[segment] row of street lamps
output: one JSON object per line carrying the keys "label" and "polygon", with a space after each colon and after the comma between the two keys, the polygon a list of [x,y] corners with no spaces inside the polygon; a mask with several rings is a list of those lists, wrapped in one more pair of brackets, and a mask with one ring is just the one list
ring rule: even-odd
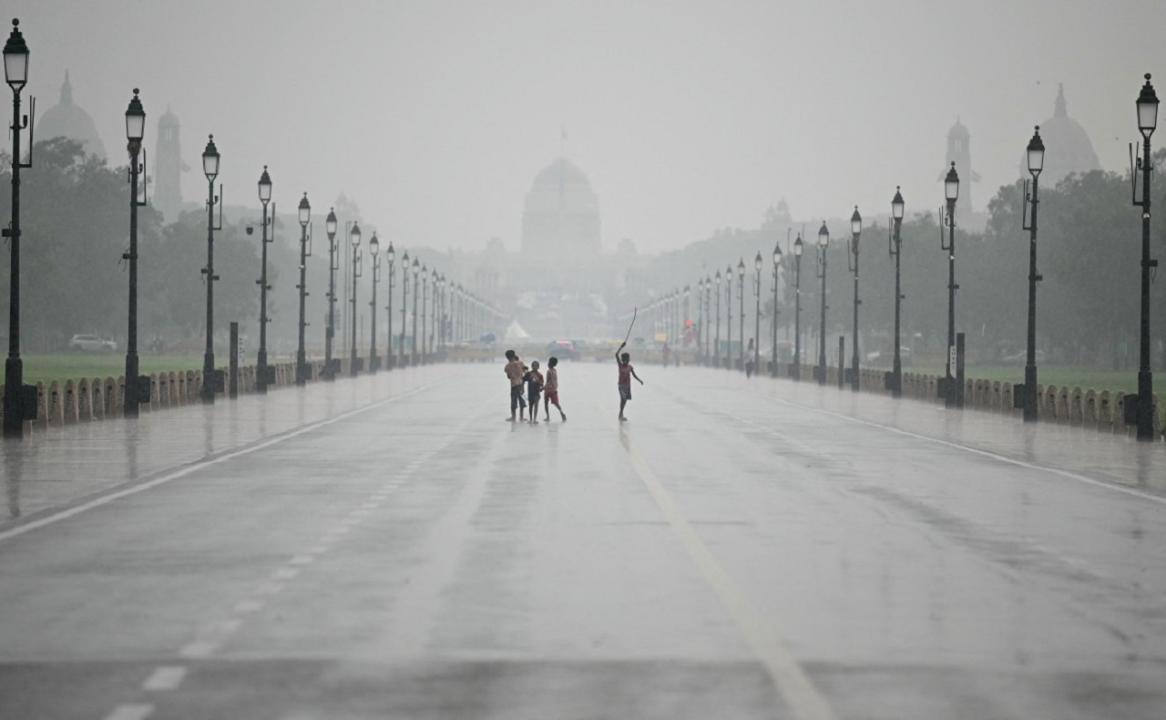
{"label": "row of street lamps", "polygon": [[[1148,73],[1136,102],[1138,125],[1144,145],[1131,170],[1134,205],[1142,209],[1142,233],[1140,349],[1137,396],[1125,399],[1133,405],[1138,439],[1154,438],[1149,322],[1150,304],[1150,270],[1158,265],[1150,256],[1150,210],[1151,136],[1156,128],[1159,102]],[[1017,389],[1025,421],[1037,421],[1038,407],[1036,353],[1036,284],[1043,278],[1037,271],[1037,217],[1039,176],[1043,170],[1045,147],[1037,126],[1026,147],[1026,165],[1032,181],[1025,180],[1022,228],[1029,232],[1029,277],[1025,384]],[[947,407],[963,405],[962,366],[955,329],[956,277],[956,231],[955,210],[961,180],[953,162],[944,177],[944,205],[941,209],[941,225],[946,227],[946,240],[941,226],[941,248],[948,253],[948,302],[947,347],[942,393]],[[717,293],[711,364],[720,366],[720,287],[724,281],[727,306],[727,354],[732,350],[732,291],[733,265],[697,281],[696,348],[706,364],[710,359],[708,331],[712,292]],[[893,362],[885,384],[896,398],[902,394],[901,326],[901,253],[902,249],[901,228],[906,207],[899,186],[891,201],[891,225],[888,242],[895,266]],[[848,243],[848,269],[853,275],[853,318],[851,367],[848,381],[855,392],[860,389],[859,316],[859,252],[863,220],[856,205],[850,219],[851,233]],[[826,303],[827,251],[831,237],[825,221],[817,233],[816,275],[821,280],[818,363],[815,374],[820,385],[826,383]],[[794,351],[790,374],[795,380],[801,377],[801,261],[804,245],[800,232],[793,244],[795,288]],[[773,250],[772,373],[776,375],[778,294],[778,281],[784,259],[780,243]],[[756,302],[754,338],[759,338],[762,258],[760,252],[755,256],[754,293]],[[683,296],[686,316],[690,285],[682,293],[678,289],[655,304],[675,308]],[[743,294],[745,267],[743,259],[737,263],[738,291],[741,328],[744,321]],[[1137,197],[1137,171],[1141,171],[1141,198]],[[759,347],[755,345],[753,363],[759,368]],[[740,363],[744,364],[743,330]]]}
{"label": "row of street lamps", "polygon": [[[448,341],[471,338],[502,318],[498,310],[437,271],[410,260],[406,252],[402,272],[402,326],[399,345],[400,363],[423,364],[446,349]],[[22,131],[28,129],[31,148],[32,130],[27,116],[21,116],[21,93],[28,80],[29,50],[16,19],[3,50],[5,78],[13,93],[12,218],[2,234],[10,243],[9,350],[5,365],[4,436],[22,437],[24,421],[36,415],[36,388],[24,384],[20,345],[20,170],[31,167],[31,151],[27,162],[21,159]],[[143,144],[146,114],[136,87],[125,113],[130,189],[130,221],[129,248],[122,258],[128,262],[129,292],[123,415],[136,418],[140,403],[148,399],[148,380],[140,376],[138,352],[138,261],[137,210],[147,204],[141,176],[146,171]],[[214,283],[220,279],[214,270],[214,234],[222,228],[222,187],[215,188],[222,158],[211,134],[202,155],[203,171],[208,183],[207,210],[207,264],[200,270],[206,279],[206,333],[203,366],[202,400],[211,404],[223,385],[221,373],[215,370],[214,341]],[[266,165],[258,181],[258,196],[262,206],[260,289],[260,331],[257,388],[263,394],[274,379],[267,352],[267,294],[270,289],[267,272],[267,245],[274,241],[275,206],[272,200],[272,181]],[[305,192],[297,208],[301,228],[299,272],[299,318],[295,381],[301,385],[311,378],[306,351],[306,262],[311,253],[311,207]],[[340,249],[335,242],[339,223],[333,210],[326,219],[330,261],[325,376],[333,380],[338,364],[333,357],[335,326],[335,273],[339,268]],[[356,375],[360,368],[357,346],[357,279],[362,276],[363,255],[359,225],[353,221],[346,230],[352,253],[352,323],[351,374]],[[380,278],[380,242],[375,232],[367,245],[373,264],[369,371],[378,370],[381,360],[376,341],[376,285]],[[395,359],[392,350],[392,301],[395,252],[391,242],[385,252],[389,276],[388,301],[388,352],[390,367]],[[411,272],[413,281],[413,342],[408,361],[404,353],[407,286]],[[422,289],[422,339],[419,355],[417,337],[418,281]],[[432,301],[432,316],[426,317],[428,302]]]}

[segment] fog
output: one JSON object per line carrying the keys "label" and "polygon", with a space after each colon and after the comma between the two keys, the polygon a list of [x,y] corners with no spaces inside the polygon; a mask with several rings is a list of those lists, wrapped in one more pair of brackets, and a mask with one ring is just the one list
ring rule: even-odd
{"label": "fog", "polygon": [[196,169],[206,133],[216,134],[228,204],[255,205],[255,182],[264,163],[271,167],[276,201],[288,209],[307,190],[318,210],[345,192],[385,237],[401,244],[480,250],[493,235],[517,251],[524,197],[535,174],[563,151],[587,174],[599,199],[604,250],[629,237],[646,253],[682,247],[722,227],[757,227],[766,208],[784,197],[797,219],[843,216],[853,203],[882,214],[898,184],[913,211],[938,206],[946,131],[958,117],[970,129],[973,168],[983,179],[970,189],[980,210],[999,185],[1016,180],[1018,158],[1034,123],[1051,115],[1057,82],[1064,82],[1071,114],[1090,134],[1103,168],[1122,171],[1134,129],[1133,101],[1142,75],[1163,61],[1159,32],[1166,18],[1166,4],[1152,1],[898,2],[684,2],[165,2],[14,0],[5,11],[21,18],[32,52],[29,94],[38,96],[41,111],[55,103],[66,70],[70,71],[76,102],[92,114],[113,163],[124,164],[122,115],[132,87],[140,87],[148,116],[146,146],[152,149],[156,118],[169,106],[182,122],[185,200],[199,202],[204,184]]}

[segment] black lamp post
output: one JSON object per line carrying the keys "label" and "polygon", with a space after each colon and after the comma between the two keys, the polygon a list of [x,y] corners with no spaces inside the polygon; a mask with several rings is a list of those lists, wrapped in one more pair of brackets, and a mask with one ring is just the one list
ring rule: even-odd
{"label": "black lamp post", "polygon": [[414,258],[412,266],[413,284],[412,338],[411,349],[411,364],[415,366],[419,363],[417,330],[418,322],[418,294],[420,265],[418,259]]}
{"label": "black lamp post", "polygon": [[406,362],[405,353],[404,354],[406,336],[409,280],[409,274],[411,269],[408,252],[403,253],[402,262],[402,292],[401,313],[402,317],[399,344],[400,361],[403,366]]}
{"label": "black lamp post", "polygon": [[442,274],[436,277],[437,297],[435,319],[435,323],[437,327],[437,347],[438,353],[443,353],[445,348],[446,316],[447,308],[445,294],[445,276]]}
{"label": "black lamp post", "polygon": [[13,27],[3,49],[3,57],[6,81],[13,93],[13,120],[10,129],[13,141],[11,193],[11,220],[2,235],[10,242],[10,288],[8,353],[5,366],[5,388],[3,402],[3,433],[5,437],[21,438],[23,434],[23,423],[26,416],[32,417],[35,406],[29,407],[25,399],[31,394],[23,383],[23,369],[20,354],[20,180],[20,169],[31,167],[31,153],[28,164],[21,160],[20,143],[22,130],[28,127],[28,117],[21,118],[21,92],[28,79],[29,49],[19,29],[19,20],[13,19]]}
{"label": "black lamp post", "polygon": [[714,367],[720,367],[719,343],[720,313],[721,298],[719,290],[721,285],[721,272],[718,270],[715,277],[715,290],[716,300],[714,350]]}
{"label": "black lamp post", "polygon": [[948,240],[946,246],[942,242],[942,229],[941,233],[941,248],[949,252],[949,278],[948,289],[949,293],[947,353],[945,369],[945,407],[958,406],[958,390],[956,386],[953,366],[956,350],[954,321],[955,309],[955,296],[958,286],[955,281],[955,232],[956,224],[954,215],[959,188],[959,178],[953,161],[945,179],[946,221],[948,228]]}
{"label": "black lamp post", "polygon": [[[848,263],[853,274],[853,305],[852,370],[851,384],[852,390],[857,392],[860,388],[859,368],[858,322],[860,301],[859,294],[859,251],[862,226],[862,219],[856,205],[851,217],[851,238],[848,256]],[[843,359],[839,358],[840,373],[844,364]]]}
{"label": "black lamp post", "polygon": [[725,274],[726,288],[726,350],[724,368],[732,368],[732,350],[731,346],[732,340],[732,294],[731,290],[732,286],[733,269],[731,264],[727,266]]}
{"label": "black lamp post", "polygon": [[[827,305],[826,300],[827,254],[829,242],[829,232],[824,221],[818,232],[818,275],[821,281],[821,310],[819,332],[819,355],[818,370],[819,374],[818,381],[823,386],[827,381],[826,338],[825,329]],[[840,371],[844,364],[843,359],[839,358]]]}
{"label": "black lamp post", "polygon": [[698,279],[697,287],[696,338],[696,346],[697,356],[701,365],[705,362],[704,351],[704,319],[703,312],[704,308],[705,284],[704,277]]}
{"label": "black lamp post", "polygon": [[306,260],[311,254],[309,246],[309,225],[311,221],[311,208],[305,192],[298,206],[298,220],[301,227],[301,242],[299,268],[299,282],[297,286],[299,297],[299,309],[298,338],[296,362],[296,381],[299,386],[307,382],[309,372],[306,357],[305,337],[306,333],[306,298],[308,294],[306,287]]}
{"label": "black lamp post", "polygon": [[393,298],[395,250],[390,240],[385,256],[387,275],[387,298],[386,313],[387,317],[386,340],[387,345],[386,352],[386,364],[389,370],[395,365],[395,355],[392,347],[393,337]]}
{"label": "black lamp post", "polygon": [[429,345],[430,361],[436,361],[439,342],[438,330],[440,313],[439,302],[439,277],[435,267],[431,270],[430,287],[431,300],[429,322]]}
{"label": "black lamp post", "polygon": [[[202,156],[202,162],[204,173],[208,181],[208,199],[207,203],[208,215],[207,264],[201,271],[206,278],[206,333],[201,394],[202,402],[213,403],[218,389],[215,374],[213,335],[214,331],[213,294],[214,283],[220,278],[214,273],[214,232],[221,229],[222,205],[215,195],[214,184],[219,173],[220,155],[213,141],[213,135],[210,135]],[[217,203],[220,209],[220,222],[216,225],[214,217],[214,208]]]}
{"label": "black lamp post", "polygon": [[1148,72],[1136,103],[1139,129],[1144,139],[1143,155],[1138,159],[1138,169],[1142,170],[1142,186],[1143,192],[1141,200],[1136,200],[1136,174],[1131,178],[1135,184],[1133,205],[1142,208],[1142,246],[1140,336],[1140,353],[1138,378],[1137,425],[1137,439],[1142,440],[1154,439],[1152,396],[1152,378],[1150,366],[1150,269],[1157,266],[1157,261],[1150,258],[1151,186],[1152,157],[1150,140],[1156,126],[1159,101],[1151,82],[1151,76]]}
{"label": "black lamp post", "polygon": [[[257,363],[258,367],[257,388],[258,392],[267,393],[268,379],[266,337],[267,325],[269,321],[266,310],[266,302],[267,292],[270,288],[267,282],[267,246],[269,242],[267,207],[271,199],[272,183],[266,165],[258,182],[258,194],[262,207],[261,240],[261,275],[257,283],[260,287],[260,340]],[[274,226],[274,211],[270,223]]]}
{"label": "black lamp post", "polygon": [[139,91],[136,87],[125,114],[127,143],[130,162],[130,182],[131,186],[130,209],[130,249],[122,258],[129,260],[129,290],[127,348],[125,367],[125,383],[124,416],[137,418],[142,394],[139,373],[139,360],[137,351],[138,265],[137,209],[147,203],[139,199],[139,175],[143,169],[138,160],[144,134],[145,113],[139,98]]}
{"label": "black lamp post", "polygon": [[349,239],[352,251],[352,279],[351,316],[350,371],[350,375],[355,377],[358,373],[357,332],[358,313],[357,298],[357,280],[362,276],[360,244],[362,233],[357,222],[353,222],[349,232]]}
{"label": "black lamp post", "polygon": [[740,347],[738,360],[739,360],[740,369],[744,371],[744,366],[745,362],[744,357],[745,349],[744,326],[745,317],[744,308],[744,290],[745,266],[742,258],[740,258],[737,268],[738,280],[739,318],[739,337]]}
{"label": "black lamp post", "polygon": [[773,255],[773,305],[771,335],[771,364],[770,373],[772,377],[776,377],[778,369],[777,343],[778,323],[778,287],[783,254],[778,240],[775,244]]}
{"label": "black lamp post", "polygon": [[894,397],[900,397],[902,389],[902,375],[900,321],[900,315],[902,295],[900,281],[901,253],[901,227],[904,215],[905,204],[898,185],[892,201],[892,215],[894,227],[889,252],[895,259],[894,337],[893,361],[891,390]]}
{"label": "black lamp post", "polygon": [[755,259],[755,281],[754,285],[755,295],[755,324],[754,347],[754,372],[760,372],[759,360],[760,330],[760,301],[761,279],[762,258],[758,250]]}
{"label": "black lamp post", "polygon": [[371,309],[371,319],[369,362],[369,373],[375,373],[379,368],[379,357],[377,353],[376,330],[377,322],[376,317],[377,305],[376,294],[380,271],[379,258],[379,240],[375,231],[369,242],[369,250],[372,268],[372,284],[371,299],[369,305]]}
{"label": "black lamp post", "polygon": [[1023,418],[1026,423],[1038,421],[1036,349],[1035,331],[1036,321],[1036,283],[1042,279],[1037,272],[1037,230],[1038,190],[1039,176],[1043,168],[1045,148],[1037,126],[1026,148],[1027,166],[1032,177],[1031,194],[1026,184],[1025,191],[1026,209],[1031,206],[1031,214],[1027,222],[1022,216],[1022,228],[1029,231],[1030,237],[1027,333],[1025,376],[1025,392],[1023,408]]}
{"label": "black lamp post", "polygon": [[709,319],[712,310],[711,295],[713,291],[713,285],[712,278],[706,274],[704,282],[704,290],[705,294],[704,301],[704,320],[702,324],[704,328],[704,363],[708,366],[710,359],[710,353],[709,346],[711,335],[708,331]]}
{"label": "black lamp post", "polygon": [[800,231],[794,242],[793,249],[795,260],[795,341],[792,376],[795,381],[800,380],[801,364],[800,304],[800,269],[802,257],[804,250],[804,245]]}
{"label": "black lamp post", "polygon": [[325,343],[325,377],[329,380],[335,380],[335,374],[333,360],[333,344],[335,332],[335,274],[339,267],[335,238],[338,227],[338,220],[332,207],[325,221],[326,234],[329,241],[329,288],[327,296],[328,304],[328,314]]}
{"label": "black lamp post", "polygon": [[429,268],[423,265],[421,267],[421,364],[423,365],[429,362],[429,294],[428,290],[429,282]]}

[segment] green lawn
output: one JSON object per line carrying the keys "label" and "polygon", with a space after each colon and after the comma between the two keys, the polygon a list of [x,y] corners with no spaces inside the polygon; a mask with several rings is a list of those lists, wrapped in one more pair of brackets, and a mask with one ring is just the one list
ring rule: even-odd
{"label": "green lawn", "polygon": [[[61,382],[69,379],[117,377],[124,373],[125,353],[94,353],[70,352],[72,353],[23,355],[24,381],[30,384],[41,382],[48,383],[55,380]],[[166,371],[191,370],[201,370],[203,359],[201,355],[139,355],[139,361],[142,374]]]}
{"label": "green lawn", "polygon": [[[1112,371],[1073,367],[1049,367],[1038,367],[1038,382],[1045,385],[1080,387],[1084,390],[1088,389],[1133,392],[1137,390],[1137,371]],[[965,376],[969,378],[1005,381],[1013,383],[1022,383],[1024,379],[1024,366],[970,366],[965,369]],[[1157,373],[1154,378],[1154,390],[1161,396],[1166,396],[1166,373]],[[943,367],[935,368],[905,368],[905,371],[937,375],[941,375],[945,372]]]}

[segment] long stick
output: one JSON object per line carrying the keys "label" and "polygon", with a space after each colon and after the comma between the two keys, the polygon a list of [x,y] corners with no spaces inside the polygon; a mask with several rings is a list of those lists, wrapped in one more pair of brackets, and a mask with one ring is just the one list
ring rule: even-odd
{"label": "long stick", "polygon": [[626,337],[625,338],[624,344],[625,346],[630,338],[630,334],[634,325],[636,318],[638,314],[638,306],[634,307],[633,317],[629,326]]}

